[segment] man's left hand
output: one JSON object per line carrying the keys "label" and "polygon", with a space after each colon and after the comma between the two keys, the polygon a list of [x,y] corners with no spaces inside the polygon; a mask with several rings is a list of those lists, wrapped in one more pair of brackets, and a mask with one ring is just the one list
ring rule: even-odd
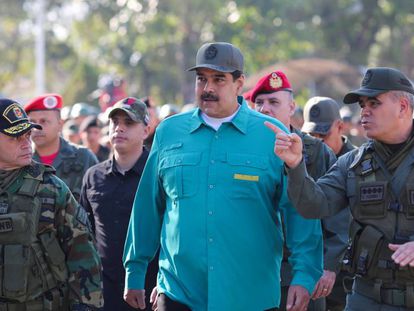
{"label": "man's left hand", "polygon": [[317,299],[319,298],[328,296],[332,291],[336,278],[336,273],[328,270],[324,270],[322,277],[321,277],[316,285],[311,298],[313,299]]}
{"label": "man's left hand", "polygon": [[289,311],[305,311],[307,308],[310,298],[310,296],[308,292],[304,287],[297,285],[293,285],[289,287],[286,306],[286,310]]}
{"label": "man's left hand", "polygon": [[414,267],[414,242],[406,242],[408,243],[400,244],[389,244],[388,247],[393,251],[394,251],[393,255],[391,257],[393,261],[397,264],[398,264],[403,267],[408,265],[412,267]]}

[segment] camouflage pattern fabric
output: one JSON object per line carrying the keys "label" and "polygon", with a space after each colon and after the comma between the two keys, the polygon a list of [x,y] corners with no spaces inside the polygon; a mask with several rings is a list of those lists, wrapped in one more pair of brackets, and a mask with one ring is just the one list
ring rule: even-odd
{"label": "camouflage pattern fabric", "polygon": [[[71,143],[60,137],[60,146],[57,157],[54,160],[52,165],[56,170],[56,174],[69,188],[76,200],[79,201],[83,177],[88,168],[98,163],[96,156],[88,149]],[[33,159],[40,162],[39,154],[35,153]]]}
{"label": "camouflage pattern fabric", "polygon": [[41,180],[35,195],[35,199],[40,199],[41,205],[40,217],[38,227],[38,237],[46,232],[51,232],[55,234],[61,248],[65,255],[66,263],[69,274],[67,281],[67,285],[69,288],[69,299],[68,303],[72,306],[71,309],[77,309],[79,305],[87,305],[92,310],[103,306],[101,272],[101,267],[100,260],[93,241],[86,212],[77,202],[66,185],[57,177],[53,173],[54,169],[50,167],[33,162],[32,165],[25,167],[25,171],[18,180],[11,185],[9,192],[17,191],[22,182],[20,179],[29,178]]}

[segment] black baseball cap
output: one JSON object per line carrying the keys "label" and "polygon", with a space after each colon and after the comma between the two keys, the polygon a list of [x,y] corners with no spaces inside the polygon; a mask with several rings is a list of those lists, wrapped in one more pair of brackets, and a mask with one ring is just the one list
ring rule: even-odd
{"label": "black baseball cap", "polygon": [[339,110],[339,106],[335,100],[331,98],[327,97],[321,97],[317,96],[309,99],[304,107],[304,123],[302,127],[302,131],[306,133],[315,133],[325,135],[328,133],[334,121],[341,119]]}
{"label": "black baseball cap", "polygon": [[20,136],[24,134],[33,128],[42,129],[42,127],[38,124],[30,122],[26,113],[21,104],[20,104],[13,100],[5,98],[0,98],[0,132],[4,134],[9,136],[16,137]]}
{"label": "black baseball cap", "polygon": [[371,68],[367,70],[361,83],[361,87],[346,94],[343,100],[344,104],[350,104],[358,102],[361,96],[374,97],[386,92],[391,91],[405,91],[409,93],[414,94],[414,89],[412,84],[410,81],[403,73],[396,69],[385,67],[378,67],[376,68]]}
{"label": "black baseball cap", "polygon": [[196,65],[188,69],[188,71],[192,71],[201,68],[207,68],[222,72],[227,72],[229,73],[237,71],[243,72],[244,64],[244,58],[240,50],[240,49],[229,43],[223,42],[215,42],[211,43],[206,43],[201,46],[197,53],[196,58]]}

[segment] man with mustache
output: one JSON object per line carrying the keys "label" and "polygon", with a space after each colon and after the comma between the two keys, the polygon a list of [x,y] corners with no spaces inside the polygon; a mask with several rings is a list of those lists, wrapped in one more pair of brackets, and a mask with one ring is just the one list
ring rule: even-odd
{"label": "man with mustache", "polygon": [[[283,245],[281,221],[282,215],[287,228],[287,244],[292,253],[291,260],[295,274],[295,284],[300,284],[310,293],[322,273],[322,239],[319,221],[311,221],[303,227],[286,197],[283,164],[273,153],[273,136],[262,123],[267,120],[284,127],[279,121],[251,110],[240,94],[244,83],[243,56],[238,48],[228,42],[205,43],[198,51],[195,66],[188,70],[196,71],[195,92],[198,108],[194,110],[169,117],[158,126],[152,148],[136,194],[124,251],[124,265],[126,270],[125,299],[132,307],[143,309],[145,305],[144,281],[148,263],[160,247],[157,306],[159,311],[202,310],[276,310],[280,302],[280,267]],[[306,310],[306,304],[293,303],[290,310]]]}
{"label": "man with mustache", "polygon": [[[124,243],[135,193],[148,157],[148,150],[143,147],[144,141],[148,136],[149,130],[149,115],[146,105],[136,98],[129,97],[121,100],[110,108],[109,119],[109,137],[113,152],[113,156],[109,159],[92,167],[86,172],[83,183],[80,202],[88,213],[97,245],[98,251],[102,259],[103,277],[104,310],[111,311],[134,310],[123,299],[123,293],[125,273],[122,263],[122,256]],[[155,261],[150,267],[147,277],[146,288],[150,290],[156,285],[157,262]],[[149,303],[147,310],[151,310]]]}
{"label": "man with mustache", "polygon": [[57,94],[44,94],[33,99],[25,105],[24,109],[32,122],[40,124],[43,130],[34,130],[32,138],[35,148],[34,159],[44,164],[51,165],[56,169],[56,175],[64,181],[78,201],[79,199],[83,176],[88,168],[98,163],[96,156],[88,149],[68,142],[61,135],[63,122],[60,116],[60,111],[63,105],[63,100],[61,96]]}
{"label": "man with mustache", "polygon": [[349,93],[344,98],[344,104],[358,103],[361,108],[361,122],[370,140],[360,147],[341,156],[328,173],[316,182],[308,176],[303,162],[301,139],[296,135],[286,133],[272,124],[266,124],[276,133],[275,154],[286,162],[288,177],[288,193],[294,205],[303,216],[309,218],[318,218],[334,214],[349,206],[353,217],[350,226],[350,243],[343,262],[351,274],[355,275],[352,293],[348,294],[345,310],[412,310],[414,306],[414,180],[413,168],[414,160],[414,139],[413,124],[414,88],[409,79],[401,72],[392,68],[379,67],[367,69],[360,88]]}
{"label": "man with mustache", "polygon": [[101,277],[101,269],[99,257],[92,240],[85,211],[76,201],[65,184],[54,175],[54,168],[32,161],[32,144],[30,138],[33,129],[41,130],[41,125],[30,122],[23,108],[15,101],[4,98],[0,100],[0,254],[1,258],[0,293],[0,310],[84,311],[96,310],[102,306]]}

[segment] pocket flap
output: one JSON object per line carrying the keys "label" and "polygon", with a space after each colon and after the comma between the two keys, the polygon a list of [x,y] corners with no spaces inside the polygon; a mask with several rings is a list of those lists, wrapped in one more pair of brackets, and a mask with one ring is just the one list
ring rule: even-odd
{"label": "pocket flap", "polygon": [[195,165],[199,163],[201,157],[201,153],[186,153],[182,154],[170,155],[161,159],[160,164],[160,168],[166,168],[178,166],[189,165]]}
{"label": "pocket flap", "polygon": [[227,160],[230,165],[239,166],[245,166],[257,168],[262,169],[266,169],[267,167],[267,162],[265,157],[263,157],[255,155],[243,154],[230,153],[228,154],[227,155]]}

